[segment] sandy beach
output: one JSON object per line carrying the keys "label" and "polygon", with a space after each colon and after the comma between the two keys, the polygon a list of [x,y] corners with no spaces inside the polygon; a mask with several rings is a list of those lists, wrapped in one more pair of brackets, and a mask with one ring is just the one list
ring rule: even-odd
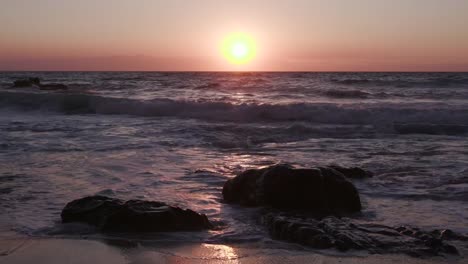
{"label": "sandy beach", "polygon": [[443,258],[417,259],[402,255],[389,255],[350,256],[333,256],[304,251],[286,251],[276,250],[272,252],[266,252],[246,247],[233,247],[225,245],[206,244],[172,245],[167,245],[156,248],[138,246],[134,248],[128,248],[112,246],[102,242],[89,240],[14,238],[10,239],[3,239],[0,243],[0,263],[18,264],[27,263],[47,263],[51,264],[80,263],[112,263],[117,264],[124,263],[139,264],[162,263],[269,263],[315,263],[319,264],[336,263],[364,263],[378,263],[382,264],[399,263],[421,264],[426,263],[466,263],[464,259],[457,258],[449,259]]}

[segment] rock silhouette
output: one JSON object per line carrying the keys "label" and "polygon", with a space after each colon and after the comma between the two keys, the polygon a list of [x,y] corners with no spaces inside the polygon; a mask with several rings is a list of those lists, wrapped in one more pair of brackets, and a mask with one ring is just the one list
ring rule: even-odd
{"label": "rock silhouette", "polygon": [[18,80],[14,81],[13,86],[14,87],[18,88],[23,87],[41,86],[40,79],[36,77],[30,77],[30,78]]}
{"label": "rock silhouette", "polygon": [[178,207],[173,207],[161,202],[137,200],[130,200],[125,202],[121,200],[102,196],[91,196],[72,201],[67,204],[62,211],[61,215],[63,223],[80,222],[98,227],[101,231],[120,232],[149,232],[172,231],[193,231],[207,229],[211,228],[212,226],[205,214],[200,214],[188,209],[182,209]]}
{"label": "rock silhouette", "polygon": [[278,213],[271,212],[262,216],[261,222],[267,227],[270,234],[273,238],[301,244],[312,248],[321,249],[334,248],[340,251],[357,250],[364,250],[374,254],[393,253],[401,253],[416,257],[434,256],[447,254],[452,255],[459,255],[458,251],[456,247],[449,243],[449,241],[467,241],[466,237],[455,233],[449,230],[435,230],[431,232],[424,231],[416,228],[406,226],[394,227],[379,224],[367,223],[361,223],[348,218],[339,218],[331,216],[320,219],[311,218],[302,214]]}
{"label": "rock silhouette", "polygon": [[237,203],[246,206],[270,206],[283,209],[300,209],[312,212],[328,214],[347,213],[359,212],[361,209],[361,204],[359,194],[354,185],[340,172],[330,167],[323,167],[307,169],[297,169],[287,165],[275,165],[266,168],[246,170],[234,178],[227,181],[223,188],[223,197],[226,202],[231,203]]}
{"label": "rock silhouette", "polygon": [[36,77],[29,77],[29,78],[17,80],[13,82],[13,87],[17,88],[28,87],[33,87],[35,86],[40,88],[40,90],[67,90],[68,86],[64,84],[56,83],[45,83],[47,84],[41,83],[40,79]]}

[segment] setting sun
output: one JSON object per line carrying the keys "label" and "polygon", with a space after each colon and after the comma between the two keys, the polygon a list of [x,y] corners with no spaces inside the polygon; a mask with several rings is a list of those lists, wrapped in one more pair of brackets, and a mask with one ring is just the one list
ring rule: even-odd
{"label": "setting sun", "polygon": [[121,0],[0,0],[0,263],[19,264],[54,263],[206,263],[344,263],[468,264],[468,0]]}
{"label": "setting sun", "polygon": [[248,63],[255,57],[256,49],[255,43],[253,39],[249,36],[245,34],[241,33],[235,33],[226,37],[222,45],[222,51],[223,55],[230,63],[235,64],[244,64]]}

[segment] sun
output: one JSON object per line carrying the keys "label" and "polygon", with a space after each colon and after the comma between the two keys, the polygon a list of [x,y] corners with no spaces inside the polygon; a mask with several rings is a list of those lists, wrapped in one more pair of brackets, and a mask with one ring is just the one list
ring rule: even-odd
{"label": "sun", "polygon": [[222,53],[225,58],[231,63],[237,65],[246,64],[252,61],[255,56],[256,52],[256,46],[254,40],[249,35],[242,33],[232,33],[224,39],[222,46]]}

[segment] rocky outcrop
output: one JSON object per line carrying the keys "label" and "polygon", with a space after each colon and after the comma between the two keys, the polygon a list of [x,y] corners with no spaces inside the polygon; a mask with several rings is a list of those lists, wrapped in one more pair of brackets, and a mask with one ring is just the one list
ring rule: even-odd
{"label": "rocky outcrop", "polygon": [[223,188],[223,197],[226,202],[231,203],[237,203],[246,206],[271,206],[275,208],[286,209],[301,209],[310,212],[325,214],[333,214],[359,212],[361,209],[361,204],[358,192],[354,185],[340,172],[330,167],[323,167],[308,169],[304,169],[294,168],[288,165],[275,165],[265,168],[248,170],[231,179],[226,182]]}
{"label": "rocky outcrop", "polygon": [[42,90],[67,90],[68,88],[65,84],[53,83],[43,84],[39,78],[35,77],[32,77],[28,78],[14,81],[13,86],[13,87],[17,88],[26,87],[39,87],[41,91]]}
{"label": "rocky outcrop", "polygon": [[67,204],[62,211],[61,216],[63,223],[78,222],[84,223],[98,227],[101,231],[120,232],[149,232],[172,231],[193,231],[213,228],[205,214],[200,214],[188,209],[185,210],[178,207],[173,207],[161,202],[146,201],[138,200],[130,200],[125,202],[121,200],[102,196],[91,196],[72,201]]}
{"label": "rocky outcrop", "polygon": [[23,87],[41,86],[40,79],[36,77],[30,77],[30,78],[18,80],[14,81],[13,86],[14,87],[18,88]]}
{"label": "rocky outcrop", "polygon": [[226,182],[223,189],[223,199],[229,203],[235,203],[246,206],[265,206],[260,222],[266,226],[271,236],[275,239],[296,243],[317,249],[336,249],[340,251],[357,250],[378,254],[406,254],[416,257],[447,255],[458,255],[459,251],[455,246],[458,242],[466,244],[468,238],[448,230],[435,230],[430,232],[407,226],[395,227],[366,222],[362,219],[343,218],[344,213],[358,212],[361,208],[360,197],[355,187],[348,179],[360,179],[372,177],[371,173],[360,168],[349,168],[337,166],[320,167],[309,169],[298,169],[288,165],[277,165],[266,168],[247,170]]}
{"label": "rocky outcrop", "polygon": [[448,254],[455,255],[459,254],[457,248],[447,241],[466,241],[466,237],[456,234],[449,230],[426,232],[417,228],[405,227],[391,227],[383,225],[368,223],[358,223],[346,218],[327,217],[320,220],[307,217],[288,215],[277,213],[267,213],[262,218],[262,222],[268,229],[270,234],[273,238],[301,244],[312,248],[321,249],[335,248],[341,251],[354,250],[362,250],[377,254],[390,253],[402,253],[417,257],[431,256]]}

